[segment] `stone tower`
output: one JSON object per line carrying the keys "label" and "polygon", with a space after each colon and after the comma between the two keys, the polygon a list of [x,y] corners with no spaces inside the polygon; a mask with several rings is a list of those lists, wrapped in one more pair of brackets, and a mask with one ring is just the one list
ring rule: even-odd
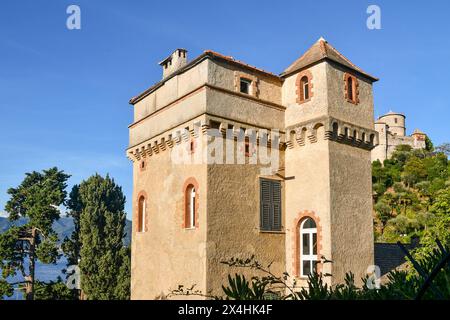
{"label": "stone tower", "polygon": [[408,145],[415,149],[422,149],[426,147],[426,134],[417,129],[410,136],[406,135],[406,118],[404,114],[391,111],[386,114],[379,117],[375,123],[375,129],[379,136],[379,144],[371,151],[372,161],[379,160],[382,164],[386,159],[390,158],[393,153],[399,145]]}
{"label": "stone tower", "polygon": [[[206,51],[188,63],[186,50],[179,49],[160,63],[163,68],[163,79],[129,101],[134,106],[134,122],[129,126],[130,138],[127,155],[133,162],[133,221],[131,275],[132,299],[151,299],[163,296],[180,285],[193,286],[204,293],[221,294],[221,287],[229,273],[244,272],[249,278],[256,272],[248,269],[234,269],[220,263],[233,257],[245,259],[252,256],[265,265],[271,264],[272,273],[281,275],[285,270],[298,280],[299,285],[305,285],[306,274],[314,271],[331,273],[330,283],[342,282],[345,271],[353,271],[358,279],[364,276],[369,265],[373,264],[372,204],[370,151],[378,141],[373,126],[373,108],[372,83],[377,80],[354,65],[322,38],[279,76],[212,51]],[[334,263],[323,263],[322,256]]]}
{"label": "stone tower", "polygon": [[386,114],[380,117],[377,121],[386,124],[389,128],[389,130],[393,135],[402,136],[402,137],[406,135],[406,127],[405,122],[406,118],[403,114],[390,111]]}
{"label": "stone tower", "polygon": [[342,282],[345,272],[352,271],[358,280],[365,275],[367,269],[373,262],[371,159],[370,151],[376,143],[377,136],[374,130],[372,83],[378,80],[357,67],[321,38],[309,50],[282,73],[283,83],[283,103],[287,108],[285,114],[285,124],[288,137],[288,147],[285,153],[286,180],[286,224],[289,228],[286,239],[286,261],[289,272],[304,280],[304,268],[309,269],[308,262],[301,262],[298,254],[302,245],[302,222],[309,218],[314,220],[317,231],[317,255],[334,262],[324,264],[318,263],[317,270],[333,275],[328,280],[331,284]]}

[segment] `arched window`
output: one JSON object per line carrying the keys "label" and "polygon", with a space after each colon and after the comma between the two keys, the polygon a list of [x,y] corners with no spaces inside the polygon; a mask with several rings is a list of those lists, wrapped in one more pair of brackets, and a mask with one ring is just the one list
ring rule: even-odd
{"label": "arched window", "polygon": [[142,196],[139,198],[138,205],[138,219],[137,223],[138,227],[137,231],[140,232],[145,232],[145,220],[146,204],[146,200],[144,196]]}
{"label": "arched window", "polygon": [[355,104],[359,104],[359,99],[358,94],[359,96],[358,84],[359,86],[358,81],[356,77],[348,73],[344,73],[345,89],[345,98],[346,98],[348,102]]}
{"label": "arched window", "polygon": [[303,99],[301,100],[308,100],[309,98],[309,81],[307,77],[305,76],[304,75],[301,79],[301,83],[302,97]]}
{"label": "arched window", "polygon": [[185,211],[185,228],[191,229],[196,227],[197,212],[196,203],[196,191],[195,187],[191,184],[186,188],[185,195],[186,200],[185,202],[186,206]]}
{"label": "arched window", "polygon": [[347,97],[348,99],[353,101],[354,100],[353,95],[353,81],[352,77],[348,77],[347,82]]}
{"label": "arched window", "polygon": [[311,218],[306,218],[300,225],[298,232],[300,233],[300,253],[299,251],[300,259],[300,276],[306,277],[312,273],[316,273],[317,271],[318,256],[317,253],[317,227],[315,221]]}
{"label": "arched window", "polygon": [[313,96],[312,87],[313,89],[312,79],[313,77],[311,72],[307,70],[302,72],[297,76],[296,82],[297,92],[297,103],[301,104],[302,103],[309,101]]}

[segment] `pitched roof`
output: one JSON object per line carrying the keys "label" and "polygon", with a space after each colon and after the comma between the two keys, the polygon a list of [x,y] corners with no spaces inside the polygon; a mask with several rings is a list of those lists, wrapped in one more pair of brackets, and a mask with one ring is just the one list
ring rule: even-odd
{"label": "pitched roof", "polygon": [[378,79],[365,72],[354,64],[339,52],[324,39],[322,37],[313,45],[299,58],[295,61],[286,69],[279,75],[284,77],[304,68],[305,68],[323,60],[330,60],[353,70],[357,71],[357,72],[373,81],[377,81]]}

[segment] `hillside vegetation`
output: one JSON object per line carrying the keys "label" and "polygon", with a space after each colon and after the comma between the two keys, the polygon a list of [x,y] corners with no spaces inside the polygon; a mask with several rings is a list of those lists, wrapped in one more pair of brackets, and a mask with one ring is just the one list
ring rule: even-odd
{"label": "hillside vegetation", "polygon": [[438,238],[450,245],[450,163],[448,159],[450,152],[450,144],[445,144],[433,149],[431,142],[425,150],[415,150],[406,145],[398,146],[390,159],[385,160],[383,164],[378,160],[372,163],[372,167],[374,198],[374,218],[375,240],[381,242],[395,242],[400,241],[404,243],[410,242],[413,237],[419,237],[423,246],[434,246],[434,239]]}

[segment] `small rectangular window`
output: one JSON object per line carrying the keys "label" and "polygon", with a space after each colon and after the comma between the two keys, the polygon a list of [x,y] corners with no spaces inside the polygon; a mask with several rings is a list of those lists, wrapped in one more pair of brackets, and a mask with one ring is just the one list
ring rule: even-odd
{"label": "small rectangular window", "polygon": [[246,79],[242,78],[240,80],[240,91],[241,93],[250,94],[251,80]]}
{"label": "small rectangular window", "polygon": [[260,226],[261,230],[266,231],[281,231],[282,227],[281,220],[281,198],[281,182],[276,180],[260,179]]}

